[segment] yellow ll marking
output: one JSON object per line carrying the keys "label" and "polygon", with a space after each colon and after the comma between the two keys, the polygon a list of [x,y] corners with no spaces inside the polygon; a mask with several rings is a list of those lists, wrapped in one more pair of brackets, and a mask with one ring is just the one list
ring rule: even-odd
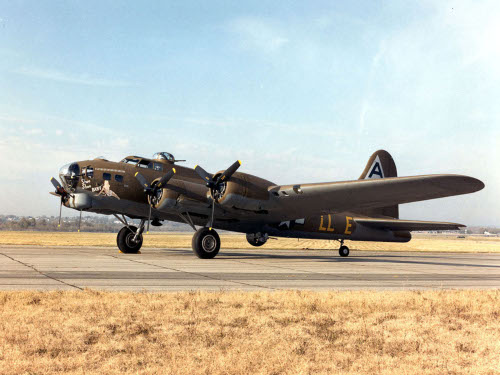
{"label": "yellow ll marking", "polygon": [[326,231],[326,228],[324,227],[323,216],[323,214],[320,219],[320,223],[319,230],[322,231]]}
{"label": "yellow ll marking", "polygon": [[332,218],[330,214],[328,216],[328,226],[326,230],[330,232],[333,232],[334,230],[334,229],[332,226],[331,228]]}

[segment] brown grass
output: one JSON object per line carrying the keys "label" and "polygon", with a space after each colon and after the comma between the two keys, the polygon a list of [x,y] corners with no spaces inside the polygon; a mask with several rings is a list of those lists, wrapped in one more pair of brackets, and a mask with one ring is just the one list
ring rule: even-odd
{"label": "brown grass", "polygon": [[[408,243],[355,242],[346,241],[347,245],[354,250],[391,251],[429,251],[474,252],[500,252],[500,237],[491,237],[469,236],[465,238],[457,238],[457,236],[439,236],[417,235]],[[116,234],[108,233],[43,232],[29,232],[1,231],[0,236],[0,245],[28,245],[51,246],[95,246],[116,247]],[[144,236],[144,247],[163,248],[191,248],[192,233],[160,233],[156,232]],[[303,240],[280,238],[276,240],[270,239],[264,247],[276,249],[338,249],[338,242],[325,240]],[[244,235],[238,234],[221,234],[222,248],[243,249],[256,249],[247,243]]]}
{"label": "brown grass", "polygon": [[352,292],[225,292],[135,293],[100,292],[87,290],[82,292],[0,292],[0,374],[44,374],[60,372],[75,374],[117,374],[128,373],[151,374],[380,374],[500,374],[500,291]]}

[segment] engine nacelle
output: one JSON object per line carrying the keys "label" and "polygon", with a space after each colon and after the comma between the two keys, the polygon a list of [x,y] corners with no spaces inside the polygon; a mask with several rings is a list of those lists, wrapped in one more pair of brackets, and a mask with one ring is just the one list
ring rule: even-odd
{"label": "engine nacelle", "polygon": [[[203,185],[180,180],[172,180],[165,188],[158,190],[156,196],[152,197],[152,204],[155,209],[160,210],[170,210],[174,208],[181,208],[191,201],[199,203],[200,202],[208,204],[207,192],[207,188]],[[160,180],[158,179],[152,182],[152,187]]]}
{"label": "engine nacelle", "polygon": [[[215,200],[222,206],[254,211],[266,210],[272,207],[274,202],[271,198],[268,188],[275,185],[271,182],[263,179],[259,177],[244,173],[236,172],[228,181],[220,185],[215,193]],[[214,176],[216,178],[221,172]]]}
{"label": "engine nacelle", "polygon": [[73,193],[68,199],[65,204],[65,206],[79,210],[82,210],[92,208],[93,204],[92,203],[92,198],[89,194],[85,193]]}

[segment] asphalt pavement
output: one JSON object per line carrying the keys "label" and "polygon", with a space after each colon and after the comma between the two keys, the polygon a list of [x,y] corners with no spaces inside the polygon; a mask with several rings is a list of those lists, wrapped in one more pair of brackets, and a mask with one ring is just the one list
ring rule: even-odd
{"label": "asphalt pavement", "polygon": [[205,260],[199,259],[188,249],[142,249],[141,254],[133,255],[119,253],[115,248],[77,247],[0,246],[0,290],[74,290],[88,288],[106,290],[135,291],[222,290],[270,290],[293,289],[322,290],[357,290],[361,289],[380,290],[495,288],[500,288],[500,254],[483,253],[366,252],[352,250],[349,257],[341,258],[336,251],[316,250],[276,250],[266,247],[253,250],[222,249],[215,259]]}

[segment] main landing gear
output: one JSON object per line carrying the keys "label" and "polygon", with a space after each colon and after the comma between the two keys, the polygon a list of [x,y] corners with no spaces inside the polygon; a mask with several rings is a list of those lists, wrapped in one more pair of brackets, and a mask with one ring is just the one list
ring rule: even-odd
{"label": "main landing gear", "polygon": [[340,241],[339,255],[342,257],[347,257],[349,254],[349,248],[347,246],[343,245],[344,241],[342,238]]}
{"label": "main landing gear", "polygon": [[220,238],[216,231],[211,228],[204,227],[197,230],[194,235],[192,239],[192,247],[194,252],[196,256],[202,259],[211,259],[215,257],[219,252],[221,243]]}
{"label": "main landing gear", "polygon": [[144,225],[146,220],[141,220],[140,224],[138,228],[132,225],[127,225],[126,221],[122,221],[119,217],[114,215],[119,218],[126,226],[121,229],[118,233],[117,238],[117,245],[122,253],[131,254],[137,254],[142,246],[143,242],[143,238],[142,234],[144,230]]}

